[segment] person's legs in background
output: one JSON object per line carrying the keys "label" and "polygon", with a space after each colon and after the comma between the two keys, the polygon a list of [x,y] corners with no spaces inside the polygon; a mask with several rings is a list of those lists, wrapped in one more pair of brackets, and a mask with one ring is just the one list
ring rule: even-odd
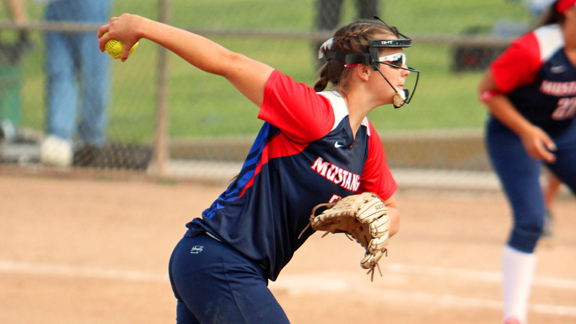
{"label": "person's legs in background", "polygon": [[542,231],[544,219],[544,200],[539,180],[541,169],[541,162],[530,158],[518,137],[512,132],[493,119],[488,126],[487,139],[488,150],[492,164],[501,181],[504,190],[512,208],[514,219],[513,227],[508,242],[503,251],[502,257],[504,316],[505,323],[526,323],[527,318],[529,298],[533,279],[536,267],[536,257],[534,250]]}
{"label": "person's legs in background", "polygon": [[[107,112],[109,101],[109,66],[110,58],[99,50],[97,46],[97,40],[94,33],[76,34],[77,46],[77,51],[80,61],[80,68],[82,84],[82,111],[80,123],[78,129],[82,146],[75,152],[74,165],[85,166],[92,165],[99,150],[105,142],[107,123]],[[88,1],[78,1],[77,9],[79,19],[89,22],[100,23],[106,23],[110,14],[110,0]]]}
{"label": "person's legs in background", "polygon": [[[99,50],[96,36],[92,33],[73,34],[69,33],[57,33],[49,32],[46,37],[46,56],[48,112],[47,117],[47,131],[48,135],[41,146],[41,159],[43,163],[59,166],[68,166],[76,163],[73,150],[73,142],[76,131],[80,131],[82,142],[90,146],[100,146],[104,143],[109,91],[108,76],[109,57],[103,57]],[[45,16],[46,21],[62,21],[104,23],[109,19],[111,0],[61,0],[47,5]],[[77,92],[80,88],[82,92],[82,103],[81,124],[77,127]],[[77,72],[80,72],[80,84],[76,90]],[[92,159],[83,161],[82,165],[89,165]]]}
{"label": "person's legs in background", "polygon": [[[48,32],[45,37],[46,51],[45,63],[47,76],[46,86],[47,106],[46,124],[47,136],[41,146],[41,162],[57,166],[69,166],[72,161],[72,139],[75,129],[77,94],[75,86],[75,71],[70,34],[55,32]],[[63,8],[56,3],[48,4],[44,18],[48,21],[57,21],[61,18]]]}
{"label": "person's legs in background", "polygon": [[[83,85],[82,87],[83,99],[83,110],[79,129],[81,138],[85,144],[95,146],[100,146],[104,143],[107,115],[106,116],[109,96],[109,66],[110,58],[99,51],[98,46],[97,39],[93,33],[77,35],[79,47],[78,51],[80,58],[80,66]],[[86,22],[105,23],[110,15],[110,0],[100,0],[98,1],[79,1],[79,14]]]}
{"label": "person's legs in background", "polygon": [[82,34],[78,35],[80,46],[81,67],[83,103],[83,108],[79,130],[81,139],[86,145],[101,146],[105,140],[105,133],[107,117],[107,111],[109,95],[108,71],[110,58],[103,56],[101,52],[97,48],[94,35],[90,34]]}

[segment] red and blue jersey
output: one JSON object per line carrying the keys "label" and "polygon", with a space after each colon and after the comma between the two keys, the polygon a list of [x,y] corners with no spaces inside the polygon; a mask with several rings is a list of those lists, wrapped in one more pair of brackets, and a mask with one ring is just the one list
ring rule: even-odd
{"label": "red and blue jersey", "polygon": [[564,41],[562,31],[559,25],[548,25],[539,28],[514,41],[508,49],[490,65],[490,69],[499,90],[505,93],[515,107],[527,120],[551,134],[557,133],[567,128],[572,123],[576,108],[576,69],[569,60],[564,49]]}
{"label": "red and blue jersey", "polygon": [[337,91],[316,92],[310,87],[295,81],[275,70],[266,82],[263,102],[258,117],[265,121],[237,177],[225,191],[203,213],[201,218],[196,218],[186,225],[192,232],[203,231],[228,244],[250,259],[266,269],[268,278],[275,280],[283,267],[288,263],[294,253],[313,232],[310,228],[298,239],[299,235],[309,223],[310,213],[315,205],[357,193],[369,191],[377,194],[384,200],[390,198],[397,188],[396,184],[386,163],[384,150],[378,135],[366,117],[354,138],[348,116],[348,108],[344,100]]}

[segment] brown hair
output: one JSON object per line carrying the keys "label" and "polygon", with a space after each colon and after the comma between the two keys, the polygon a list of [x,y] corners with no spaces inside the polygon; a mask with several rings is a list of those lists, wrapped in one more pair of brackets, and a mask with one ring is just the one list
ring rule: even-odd
{"label": "brown hair", "polygon": [[[333,37],[333,42],[329,50],[351,53],[369,53],[369,41],[374,39],[378,36],[389,35],[397,38],[395,27],[390,27],[379,21],[375,20],[359,20],[343,27],[336,31]],[[335,86],[339,85],[342,78],[345,77],[345,62],[337,59],[329,59],[319,72],[320,78],[314,86],[314,91],[323,91],[330,81]],[[326,49],[322,49],[322,50],[326,57]]]}

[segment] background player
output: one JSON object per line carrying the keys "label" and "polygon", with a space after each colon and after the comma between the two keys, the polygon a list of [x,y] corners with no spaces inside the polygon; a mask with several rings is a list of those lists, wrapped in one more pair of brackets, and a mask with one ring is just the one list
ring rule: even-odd
{"label": "background player", "polygon": [[[353,23],[338,30],[332,39],[323,44],[321,51],[328,60],[314,89],[294,81],[280,72],[262,63],[232,52],[207,39],[189,32],[133,15],[125,14],[101,27],[98,33],[101,51],[108,39],[117,39],[125,45],[121,61],[127,60],[129,49],[141,38],[147,38],[167,48],[201,70],[223,76],[260,109],[258,117],[265,122],[238,176],[202,215],[187,224],[188,230],[173,252],[170,264],[170,277],[177,300],[177,323],[287,323],[288,319],[267,286],[268,279],[275,280],[298,248],[313,231],[308,229],[299,240],[299,235],[309,223],[310,212],[315,205],[365,191],[376,192],[385,202],[391,219],[390,234],[394,234],[399,228],[399,214],[393,194],[397,186],[386,163],[383,147],[374,128],[366,118],[367,114],[378,106],[392,104],[399,106],[410,101],[402,99],[404,80],[413,70],[406,67],[402,47],[410,46],[410,41],[395,29],[377,21],[364,21]],[[335,90],[317,93],[325,88],[331,82]],[[389,41],[369,43],[376,39]]]}
{"label": "background player", "polygon": [[552,4],[541,26],[513,42],[507,50],[493,62],[481,81],[479,87],[480,98],[488,107],[491,114],[487,124],[487,145],[492,164],[499,177],[513,210],[514,224],[502,257],[504,306],[504,323],[526,323],[529,296],[536,265],[534,250],[543,230],[545,203],[539,180],[542,163],[575,193],[576,189],[576,125],[573,121],[576,108],[576,5],[576,0],[559,0]]}

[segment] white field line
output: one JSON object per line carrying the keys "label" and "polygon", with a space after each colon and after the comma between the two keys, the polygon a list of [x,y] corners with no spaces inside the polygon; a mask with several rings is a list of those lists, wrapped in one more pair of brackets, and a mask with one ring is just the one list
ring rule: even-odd
{"label": "white field line", "polygon": [[[280,280],[276,282],[270,282],[270,289],[286,291],[292,294],[328,292],[336,293],[341,292],[351,292],[370,296],[376,299],[394,300],[414,303],[429,304],[447,307],[478,308],[502,310],[502,304],[501,300],[495,300],[472,298],[450,295],[433,294],[422,292],[410,292],[397,289],[391,289],[378,284],[376,275],[374,284],[369,281],[363,276],[351,276],[347,273],[333,272],[321,272],[298,275],[287,274],[280,276]],[[168,282],[168,275],[124,270],[81,267],[69,265],[36,263],[6,260],[0,260],[0,273],[28,274],[91,278],[138,282],[157,282],[164,283]],[[419,275],[440,276],[467,281],[500,283],[500,273],[496,272],[467,270],[436,267],[413,266],[398,264],[389,264],[382,267],[385,277],[396,277],[396,281],[403,281],[406,275]],[[530,310],[536,313],[566,316],[576,316],[576,306],[570,306],[539,304],[530,304]],[[538,277],[534,280],[536,285],[552,288],[576,290],[576,280],[550,277]]]}
{"label": "white field line", "polygon": [[[443,294],[435,294],[420,292],[408,292],[400,290],[391,290],[387,288],[381,289],[376,293],[374,290],[371,294],[371,298],[377,298],[408,303],[412,303],[427,304],[440,307],[453,308],[474,308],[498,310],[502,310],[502,301],[498,300],[482,299]],[[531,303],[528,310],[535,313],[562,316],[572,316],[576,317],[576,306],[571,306],[540,304]],[[365,293],[358,290],[357,293],[363,294]]]}
{"label": "white field line", "polygon": [[[376,275],[373,282],[362,276],[356,276],[343,272],[331,271],[329,272],[319,272],[300,275],[281,275],[277,282],[270,282],[269,286],[272,291],[285,292],[295,295],[306,293],[312,294],[323,293],[335,293],[356,294],[373,301],[382,301],[397,302],[407,304],[426,304],[438,307],[455,308],[472,308],[502,310],[502,300],[474,298],[444,294],[436,294],[418,291],[409,291],[391,288],[378,281],[379,279],[389,282],[396,283],[406,281],[406,276],[393,273],[383,273],[384,279]],[[455,279],[470,279],[466,281],[482,284],[486,281],[499,282],[498,273],[493,274],[479,272],[482,276],[472,276],[477,273],[466,273],[466,270],[450,271],[455,269],[444,269],[434,268],[435,271],[427,272],[425,267],[416,267],[395,265],[397,273],[399,268],[408,268],[413,275],[439,275],[443,272]],[[541,304],[531,303],[530,312],[560,316],[576,316],[576,306]],[[553,282],[552,288],[557,288],[557,282]],[[544,285],[548,282],[544,280],[540,283]]]}
{"label": "white field line", "polygon": [[[144,281],[159,282],[168,280],[168,274],[154,274],[135,271],[81,267],[66,265],[35,263],[5,260],[0,260],[0,272],[11,273],[49,274],[66,276],[87,277],[132,281]],[[386,272],[408,275],[408,274],[437,276],[446,277],[468,281],[479,281],[496,283],[500,283],[501,279],[500,272],[481,271],[449,268],[417,266],[398,264],[388,264],[382,267],[382,270]],[[534,285],[550,288],[576,290],[576,280],[551,277],[536,277],[534,281]],[[338,285],[332,285],[332,287],[338,287]]]}
{"label": "white field line", "polygon": [[[460,269],[425,266],[417,266],[398,264],[388,264],[381,268],[384,271],[402,274],[427,275],[453,278],[468,281],[479,281],[497,283],[501,283],[501,273],[499,272],[483,271]],[[551,277],[541,277],[537,276],[534,280],[534,285],[550,288],[576,290],[576,280],[572,279],[568,279]]]}

